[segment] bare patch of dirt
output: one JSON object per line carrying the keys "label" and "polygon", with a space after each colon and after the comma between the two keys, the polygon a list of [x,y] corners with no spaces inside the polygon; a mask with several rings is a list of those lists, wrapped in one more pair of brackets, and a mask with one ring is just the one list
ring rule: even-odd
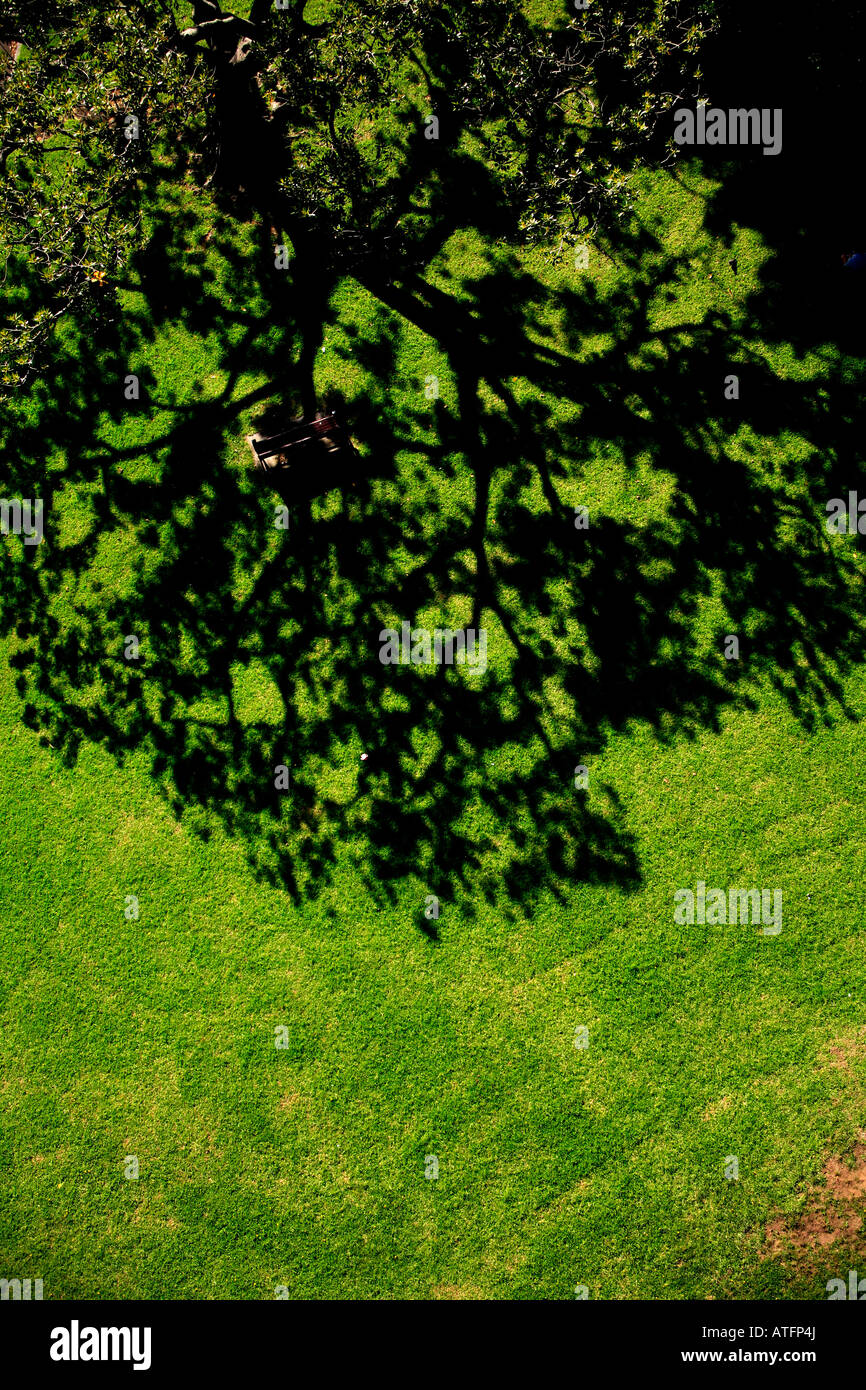
{"label": "bare patch of dirt", "polygon": [[765,1228],[766,1247],[763,1258],[777,1258],[804,1275],[812,1276],[826,1264],[825,1254],[834,1248],[855,1260],[866,1258],[866,1233],[863,1228],[866,1215],[866,1131],[860,1131],[857,1142],[845,1156],[831,1156],[824,1165],[822,1179],[808,1191],[803,1211],[794,1219],[779,1217],[769,1222]]}

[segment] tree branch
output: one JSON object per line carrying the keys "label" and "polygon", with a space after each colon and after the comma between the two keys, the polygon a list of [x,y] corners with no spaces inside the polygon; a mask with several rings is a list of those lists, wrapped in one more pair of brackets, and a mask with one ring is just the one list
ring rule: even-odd
{"label": "tree branch", "polygon": [[243,36],[254,38],[256,33],[255,28],[247,21],[234,15],[224,15],[217,18],[207,20],[182,31],[179,36],[181,42],[194,44],[202,38],[206,39],[223,35],[230,36],[234,31]]}

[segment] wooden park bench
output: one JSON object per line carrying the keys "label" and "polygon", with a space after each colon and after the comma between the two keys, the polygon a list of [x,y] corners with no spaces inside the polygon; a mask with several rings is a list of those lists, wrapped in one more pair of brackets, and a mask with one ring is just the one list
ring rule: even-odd
{"label": "wooden park bench", "polygon": [[314,419],[290,421],[284,429],[273,435],[265,436],[257,433],[246,437],[254,458],[256,471],[261,474],[282,474],[284,479],[295,471],[308,477],[314,475],[320,464],[343,465],[357,458],[357,451],[348,433],[333,412]]}

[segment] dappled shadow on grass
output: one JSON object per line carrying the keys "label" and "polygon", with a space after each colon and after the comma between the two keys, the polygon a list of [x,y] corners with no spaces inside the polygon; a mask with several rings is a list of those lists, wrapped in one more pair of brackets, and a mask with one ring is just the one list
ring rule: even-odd
{"label": "dappled shadow on grass", "polygon": [[[339,862],[352,862],[377,898],[391,902],[406,879],[418,885],[419,925],[436,940],[436,923],[419,917],[425,894],[531,915],[534,901],[579,879],[634,889],[642,876],[625,810],[603,772],[610,735],[644,723],[663,741],[716,728],[724,708],[751,704],[762,680],[775,685],[805,727],[844,710],[842,678],[862,652],[861,586],[853,549],[826,534],[824,504],[852,485],[861,381],[838,364],[832,341],[845,332],[846,302],[798,318],[798,375],[780,376],[766,356],[766,338],[784,344],[781,319],[765,329],[774,290],[725,298],[692,321],[659,318],[682,267],[646,229],[622,230],[615,247],[621,282],[603,295],[590,277],[551,291],[495,240],[496,208],[491,205],[483,269],[446,291],[407,265],[359,262],[353,275],[382,305],[352,339],[352,368],[337,401],[364,455],[353,476],[313,478],[311,486],[257,484],[229,449],[271,405],[292,416],[317,405],[314,374],[337,272],[307,247],[287,274],[275,270],[271,236],[250,224],[241,247],[228,221],[205,219],[169,184],[150,248],[138,265],[140,291],[103,342],[87,346],[68,329],[10,438],[14,495],[46,497],[47,544],[30,550],[7,545],[2,607],[26,719],[71,763],[84,739],[102,744],[119,759],[145,748],[158,787],[202,835],[219,823],[243,842],[258,873],[300,900],[329,891]],[[379,632],[407,620],[414,626],[486,628],[487,672],[381,664]],[[220,384],[179,390],[167,345],[141,371],[142,399],[123,403],[123,376],[173,322],[204,336]],[[399,345],[406,323],[416,326],[448,358],[455,404],[447,406],[400,382]],[[607,512],[593,507],[588,530],[575,528],[575,506],[599,494],[603,457],[622,481]],[[441,177],[441,198],[458,204],[467,171]],[[740,400],[724,399],[726,373],[740,375]],[[290,530],[273,525],[278,503],[290,504]],[[727,635],[740,638],[740,660],[724,659]],[[589,767],[589,790],[574,786],[576,764]],[[123,657],[130,634],[141,643],[138,661]],[[277,790],[278,767],[289,768],[289,789]],[[823,365],[801,366],[807,347]]]}

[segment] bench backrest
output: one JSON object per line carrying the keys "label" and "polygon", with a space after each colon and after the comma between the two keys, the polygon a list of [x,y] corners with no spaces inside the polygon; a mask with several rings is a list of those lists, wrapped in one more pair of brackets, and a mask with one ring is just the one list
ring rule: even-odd
{"label": "bench backrest", "polygon": [[274,436],[253,442],[253,446],[259,458],[266,458],[285,451],[295,446],[310,442],[319,437],[329,434],[342,435],[342,429],[333,413],[329,415],[309,422],[300,422]]}

